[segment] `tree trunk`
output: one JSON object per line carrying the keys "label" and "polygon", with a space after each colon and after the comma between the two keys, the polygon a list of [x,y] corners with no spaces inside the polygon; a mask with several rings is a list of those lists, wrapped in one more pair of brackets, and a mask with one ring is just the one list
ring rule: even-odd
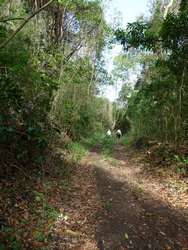
{"label": "tree trunk", "polygon": [[51,3],[55,1],[56,0],[51,0],[48,2],[35,12],[30,16],[15,30],[11,36],[0,45],[0,49],[1,49],[7,46],[10,41],[20,32],[29,21],[43,10],[48,7]]}

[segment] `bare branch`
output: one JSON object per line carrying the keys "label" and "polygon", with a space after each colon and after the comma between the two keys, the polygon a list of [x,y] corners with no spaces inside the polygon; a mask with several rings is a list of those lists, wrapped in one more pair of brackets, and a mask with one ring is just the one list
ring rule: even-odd
{"label": "bare branch", "polygon": [[51,3],[55,1],[56,0],[51,0],[48,2],[40,8],[30,16],[15,30],[11,36],[0,45],[0,49],[5,48],[3,47],[7,46],[8,43],[18,34],[29,21],[43,10],[48,7]]}
{"label": "bare branch", "polygon": [[[79,42],[73,50],[65,57],[63,65],[64,64],[66,64],[75,53],[80,50],[83,46],[82,42],[84,41],[86,35],[82,38],[81,38]],[[87,35],[91,34],[94,30],[96,28],[92,28],[91,30],[87,32]]]}
{"label": "bare branch", "polygon": [[20,17],[16,17],[14,18],[9,18],[1,20],[0,21],[0,22],[5,23],[10,21],[21,20],[25,20],[25,19]]}
{"label": "bare branch", "polygon": [[174,0],[170,0],[170,1],[166,7],[165,6],[164,17],[163,15],[164,19],[166,18],[170,8],[171,8],[174,2]]}
{"label": "bare branch", "polygon": [[84,45],[81,44],[82,40],[71,52],[67,55],[64,61],[64,63],[68,62],[73,55]]}

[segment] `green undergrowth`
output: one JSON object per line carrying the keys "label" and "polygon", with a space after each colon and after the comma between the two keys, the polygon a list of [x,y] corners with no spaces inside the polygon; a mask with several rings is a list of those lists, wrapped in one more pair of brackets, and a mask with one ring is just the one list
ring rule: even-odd
{"label": "green undergrowth", "polygon": [[133,142],[133,137],[130,136],[132,135],[123,135],[120,141],[121,143],[122,144],[126,146],[130,146]]}
{"label": "green undergrowth", "polygon": [[108,136],[103,133],[96,133],[91,137],[82,139],[82,144],[88,149],[86,150],[91,150],[92,148],[97,147],[99,148],[101,153],[105,155],[111,155],[113,152],[114,148],[117,143],[117,140],[115,136]]}
{"label": "green undergrowth", "polygon": [[117,139],[116,138],[112,136],[113,137],[104,137],[103,141],[102,139],[100,146],[101,144],[101,150],[102,154],[107,155],[109,155],[113,154],[114,148],[117,143]]}
{"label": "green undergrowth", "polygon": [[74,162],[78,162],[79,161],[87,154],[88,150],[79,142],[72,142],[68,144],[67,147],[68,150],[71,156],[71,158]]}
{"label": "green undergrowth", "polygon": [[1,219],[2,222],[0,226],[0,238],[2,235],[2,242],[0,239],[0,250],[7,249],[15,250],[28,249],[48,249],[47,246],[50,246],[52,240],[51,237],[51,230],[58,220],[60,214],[62,195],[67,191],[71,184],[71,176],[73,173],[75,166],[74,158],[80,159],[84,152],[83,146],[81,150],[79,144],[72,144],[70,147],[70,154],[73,155],[72,158],[68,158],[67,155],[62,152],[57,152],[50,150],[46,156],[46,163],[35,169],[25,172],[21,171],[16,173],[15,178],[7,176],[7,179],[1,183],[2,187],[0,191],[0,195],[4,202],[0,204],[0,209],[3,215]]}
{"label": "green undergrowth", "polygon": [[[15,250],[20,250],[21,248],[21,242],[17,239],[15,234],[15,230],[14,228],[9,226],[5,226],[3,225],[0,232],[4,235],[4,241],[9,242],[9,245],[10,249]],[[5,250],[7,249],[5,244],[2,242],[0,242],[0,250]]]}
{"label": "green undergrowth", "polygon": [[73,141],[69,142],[66,146],[66,150],[67,150],[71,158],[74,162],[78,162],[91,150],[96,147],[99,148],[100,152],[104,155],[111,155],[113,152],[114,146],[116,145],[117,141],[118,140],[114,137],[116,136],[106,136],[106,135],[102,133],[98,133],[86,138],[82,138],[80,141],[74,142]]}
{"label": "green undergrowth", "polygon": [[[8,203],[5,203],[7,210],[7,216],[5,216],[3,224],[0,228],[0,234],[4,237],[0,243],[0,250],[9,249],[13,250],[30,249],[48,249],[44,247],[50,244],[51,241],[50,232],[51,229],[58,219],[60,213],[58,208],[55,204],[55,201],[59,194],[58,193],[54,194],[54,189],[57,187],[51,180],[48,193],[46,189],[39,184],[39,185],[30,189],[30,197],[26,197],[21,199],[20,196],[23,192],[15,192],[14,199],[16,202],[12,208]],[[11,221],[8,220],[8,217],[11,217]],[[11,196],[8,192],[6,196]],[[39,189],[40,187],[40,192],[35,188]],[[13,202],[13,197],[10,201]],[[42,248],[38,248],[39,245]]]}
{"label": "green undergrowth", "polygon": [[[72,175],[76,166],[78,166],[80,160],[95,146],[100,147],[100,151],[104,155],[111,155],[115,146],[117,141],[115,137],[108,137],[103,134],[97,134],[92,137],[83,139],[78,142],[69,141],[62,149],[59,144],[60,149],[55,152],[49,151],[49,155],[46,156],[46,164],[40,168],[33,170],[28,173],[29,177],[22,177],[22,171],[17,178],[8,178],[6,182],[3,183],[3,189],[0,193],[4,200],[2,208],[4,215],[3,220],[3,224],[0,228],[0,235],[2,234],[4,239],[0,244],[0,249],[47,249],[46,246],[50,246],[51,242],[51,230],[55,224],[57,222],[61,212],[61,205],[62,194],[70,188]],[[11,216],[11,222],[9,219]]]}
{"label": "green undergrowth", "polygon": [[188,157],[181,156],[177,155],[173,156],[175,157],[176,165],[176,172],[181,175],[186,175],[187,177],[188,173]]}

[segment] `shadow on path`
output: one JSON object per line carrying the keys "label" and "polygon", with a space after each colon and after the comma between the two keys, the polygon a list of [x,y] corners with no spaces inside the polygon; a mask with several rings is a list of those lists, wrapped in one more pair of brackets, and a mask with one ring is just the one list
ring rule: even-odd
{"label": "shadow on path", "polygon": [[130,249],[141,250],[145,250],[149,249],[156,250],[188,250],[188,224],[185,219],[179,211],[169,207],[161,201],[156,199],[149,193],[144,190],[140,190],[133,184],[131,182],[126,175],[121,178],[116,175],[117,169],[114,172],[112,168],[105,166],[97,153],[91,153],[96,178],[98,195],[103,204],[105,212],[102,221],[100,221],[97,229],[96,236],[99,243],[99,249],[112,250]]}

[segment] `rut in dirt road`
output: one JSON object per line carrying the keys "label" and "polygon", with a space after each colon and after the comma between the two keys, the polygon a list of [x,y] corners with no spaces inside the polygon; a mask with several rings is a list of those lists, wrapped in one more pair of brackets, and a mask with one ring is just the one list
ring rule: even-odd
{"label": "rut in dirt road", "polygon": [[98,195],[103,204],[105,212],[102,221],[99,223],[96,234],[96,238],[98,242],[98,248],[101,249],[118,250],[125,249],[145,250],[149,249],[156,250],[188,250],[188,223],[180,212],[172,208],[166,203],[155,197],[148,190],[139,190],[138,180],[136,178],[139,167],[131,163],[131,156],[128,152],[126,155],[123,147],[119,145],[116,149],[116,162],[115,166],[104,160],[98,152],[91,152],[89,157],[94,167],[98,191]]}

